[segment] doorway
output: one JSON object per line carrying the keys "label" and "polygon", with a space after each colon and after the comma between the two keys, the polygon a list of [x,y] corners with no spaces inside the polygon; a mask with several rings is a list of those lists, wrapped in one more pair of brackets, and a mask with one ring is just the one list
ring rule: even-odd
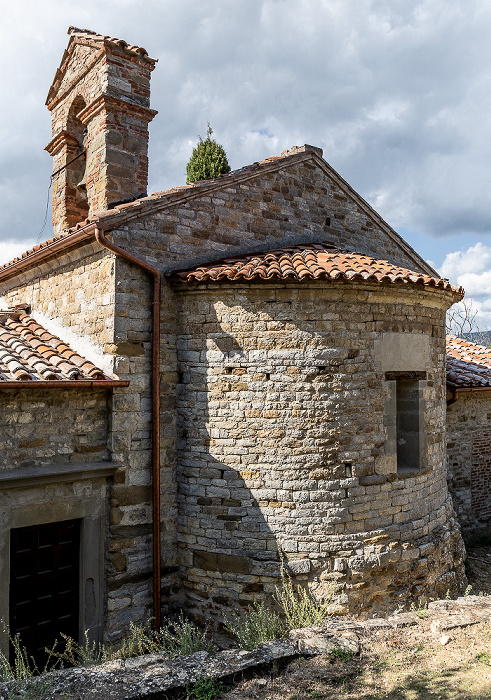
{"label": "doorway", "polygon": [[47,657],[45,648],[51,648],[62,632],[78,641],[79,633],[79,605],[80,519],[76,519],[12,529],[10,539],[10,572],[9,627],[12,636],[19,634],[22,646],[26,648],[28,655],[33,657],[40,670],[44,667]]}

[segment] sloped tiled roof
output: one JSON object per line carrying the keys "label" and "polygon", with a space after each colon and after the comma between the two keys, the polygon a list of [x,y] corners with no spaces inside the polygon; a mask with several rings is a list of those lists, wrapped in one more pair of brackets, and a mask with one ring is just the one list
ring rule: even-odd
{"label": "sloped tiled roof", "polygon": [[447,383],[456,388],[460,388],[491,387],[491,348],[484,347],[451,335],[447,335],[446,341],[447,353]]}
{"label": "sloped tiled roof", "polygon": [[[48,249],[56,243],[68,238],[69,234],[74,233],[88,227],[92,224],[128,214],[135,210],[145,209],[146,205],[152,206],[157,200],[170,205],[186,195],[197,194],[213,185],[227,186],[228,181],[233,181],[239,176],[253,174],[263,166],[288,159],[289,155],[283,156],[274,156],[222,175],[218,178],[177,186],[167,190],[157,192],[147,196],[138,198],[130,202],[114,206],[107,210],[96,211],[86,219],[78,223],[73,227],[27,250],[19,257],[14,258],[7,263],[0,265],[0,271],[8,268],[14,264],[29,257],[35,253]],[[120,222],[116,221],[115,226]]]}
{"label": "sloped tiled roof", "polygon": [[187,270],[170,273],[171,280],[185,282],[205,282],[262,280],[277,279],[310,280],[321,279],[374,282],[382,284],[406,284],[437,288],[451,292],[460,297],[464,295],[462,288],[453,287],[446,279],[421,274],[366,255],[336,249],[332,244],[303,244],[268,252],[242,255],[216,261]]}
{"label": "sloped tiled roof", "polygon": [[0,386],[6,381],[70,381],[85,380],[96,381],[112,379],[92,363],[78,354],[59,338],[48,331],[26,312],[29,308],[21,306],[0,312]]}
{"label": "sloped tiled roof", "polygon": [[328,172],[329,176],[335,178],[342,189],[365,209],[367,215],[380,222],[390,236],[423,266],[431,273],[431,268],[380,216],[330,165],[322,159],[322,150],[306,144],[283,152],[278,156],[272,156],[222,175],[218,178],[200,181],[175,187],[136,199],[132,201],[113,206],[109,209],[94,212],[86,219],[78,223],[73,227],[28,250],[19,257],[15,258],[9,262],[0,266],[0,274],[13,273],[14,269],[29,264],[28,260],[51,255],[50,250],[54,251],[63,246],[67,247],[79,236],[89,232],[91,227],[97,224],[108,230],[151,212],[180,204],[227,187],[231,187],[267,172],[279,170],[298,159],[313,158]]}

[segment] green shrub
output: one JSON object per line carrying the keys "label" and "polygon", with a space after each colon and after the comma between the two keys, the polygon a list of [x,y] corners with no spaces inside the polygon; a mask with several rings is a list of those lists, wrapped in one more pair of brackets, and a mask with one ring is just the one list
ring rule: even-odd
{"label": "green shrub", "polygon": [[201,676],[192,684],[186,686],[187,697],[196,700],[214,700],[220,696],[223,693],[224,689],[223,683],[216,677],[207,677]]}
{"label": "green shrub", "polygon": [[286,625],[275,611],[270,608],[267,608],[263,602],[254,601],[247,612],[242,616],[234,611],[232,619],[226,623],[226,629],[236,637],[240,648],[250,650],[252,650],[260,644],[264,642],[273,641],[284,636],[287,631]]}
{"label": "green shrub", "polygon": [[282,609],[286,619],[286,623],[288,630],[297,629],[320,625],[330,617],[329,606],[334,600],[335,596],[335,584],[331,585],[327,596],[328,600],[323,602],[318,601],[306,587],[300,586],[295,586],[282,561],[281,572],[281,585],[275,589],[275,600]]}
{"label": "green shrub", "polygon": [[211,138],[213,132],[208,122],[207,136],[204,141],[200,135],[198,145],[193,149],[192,155],[186,167],[188,184],[194,182],[212,178],[216,178],[223,174],[230,172],[230,168],[225,151],[221,145]]}
{"label": "green shrub", "polygon": [[190,654],[196,651],[205,651],[212,653],[217,649],[206,637],[206,631],[201,631],[196,625],[185,619],[182,612],[176,621],[165,621],[158,633],[152,630],[149,622],[141,626],[131,622],[126,636],[117,648],[109,648],[105,646],[90,642],[86,632],[84,643],[80,644],[66,635],[61,635],[65,642],[65,648],[60,652],[52,650],[52,655],[56,657],[62,662],[71,666],[85,666],[103,663],[110,660],[121,659],[127,659],[146,654],[154,654],[163,653],[170,657]]}

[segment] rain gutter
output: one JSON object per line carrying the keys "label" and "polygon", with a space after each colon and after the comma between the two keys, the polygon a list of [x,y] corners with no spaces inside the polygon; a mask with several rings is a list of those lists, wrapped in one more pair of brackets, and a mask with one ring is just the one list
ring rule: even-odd
{"label": "rain gutter", "polygon": [[447,401],[447,407],[453,404],[458,400],[458,396],[462,393],[476,392],[481,391],[491,391],[491,386],[464,387],[448,387],[452,393],[452,397]]}

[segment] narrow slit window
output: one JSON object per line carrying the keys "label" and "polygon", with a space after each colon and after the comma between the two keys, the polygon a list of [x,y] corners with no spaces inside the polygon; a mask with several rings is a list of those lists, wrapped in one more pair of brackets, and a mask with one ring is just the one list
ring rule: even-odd
{"label": "narrow slit window", "polygon": [[396,380],[396,423],[397,457],[397,471],[418,470],[421,466],[420,401],[420,389],[418,381]]}

